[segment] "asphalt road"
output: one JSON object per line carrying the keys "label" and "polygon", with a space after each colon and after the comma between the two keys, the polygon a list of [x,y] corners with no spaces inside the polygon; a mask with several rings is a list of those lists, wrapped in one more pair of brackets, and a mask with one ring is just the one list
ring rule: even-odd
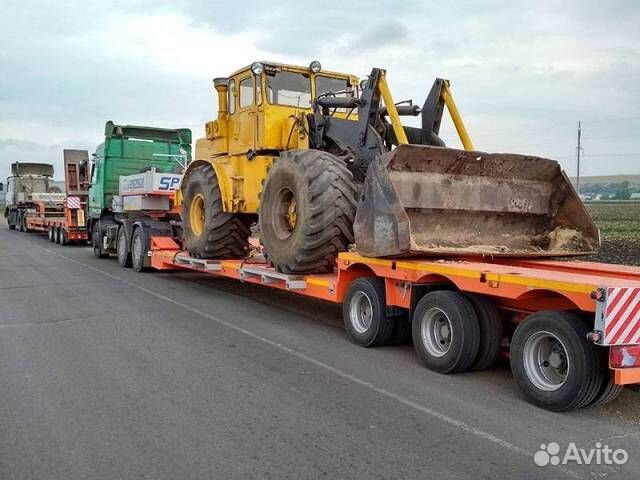
{"label": "asphalt road", "polygon": [[[280,292],[191,273],[141,274],[119,268],[115,260],[97,260],[87,247],[60,247],[37,235],[13,232],[0,224],[0,479],[54,480],[91,479],[305,479],[400,478],[404,479],[555,478],[637,478],[640,473],[640,397],[632,391],[608,407],[555,415],[529,405],[521,397],[505,365],[489,372],[442,376],[418,366],[411,347],[359,348],[348,341],[342,328],[339,307]],[[554,441],[564,447],[574,441],[579,448],[592,448],[599,442],[628,450],[629,462],[621,467],[590,467],[573,464],[560,468],[535,466],[533,456],[541,444]]]}

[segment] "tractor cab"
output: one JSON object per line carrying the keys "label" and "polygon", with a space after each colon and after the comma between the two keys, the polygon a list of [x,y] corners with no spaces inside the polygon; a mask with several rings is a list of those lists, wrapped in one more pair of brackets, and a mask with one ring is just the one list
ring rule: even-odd
{"label": "tractor cab", "polygon": [[[328,95],[337,96],[357,96],[358,80],[355,76],[322,70],[320,63],[315,60],[307,67],[285,65],[269,62],[255,62],[225,78],[216,78],[213,85],[218,93],[218,118],[205,126],[210,154],[251,155],[261,152],[271,152],[308,147],[308,139],[304,131],[304,117],[312,112],[312,103],[315,98]],[[352,119],[358,118],[356,113],[340,108],[334,115],[344,118],[350,114]]]}

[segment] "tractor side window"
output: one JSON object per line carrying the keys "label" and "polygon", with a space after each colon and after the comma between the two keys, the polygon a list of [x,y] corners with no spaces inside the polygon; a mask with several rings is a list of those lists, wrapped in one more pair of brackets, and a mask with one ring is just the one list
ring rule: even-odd
{"label": "tractor side window", "polygon": [[253,105],[254,101],[253,77],[248,77],[240,81],[239,86],[240,96],[239,101],[239,105],[240,109]]}
{"label": "tractor side window", "polygon": [[233,114],[235,111],[235,80],[231,79],[229,82],[228,87],[228,110],[229,114]]}
{"label": "tractor side window", "polygon": [[324,76],[315,76],[315,96],[317,97],[325,93],[332,92],[336,93],[343,92],[337,95],[341,97],[349,96],[353,96],[353,92],[349,93],[345,91],[349,88],[348,81],[345,79],[332,78]]}
{"label": "tractor side window", "polygon": [[309,75],[300,73],[282,71],[273,73],[267,72],[267,98],[269,103],[273,104],[298,107],[303,108],[309,108],[311,104],[311,84]]}

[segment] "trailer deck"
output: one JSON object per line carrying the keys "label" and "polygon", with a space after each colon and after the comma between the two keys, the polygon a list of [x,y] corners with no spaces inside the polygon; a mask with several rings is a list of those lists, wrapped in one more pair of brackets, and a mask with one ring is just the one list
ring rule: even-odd
{"label": "trailer deck", "polygon": [[[633,345],[640,343],[640,269],[623,266],[578,261],[566,262],[550,260],[489,260],[485,259],[455,260],[395,260],[364,257],[355,253],[347,252],[339,254],[337,271],[332,274],[310,275],[289,275],[280,273],[268,266],[260,254],[246,260],[208,260],[192,258],[172,239],[167,237],[152,237],[150,241],[150,266],[157,270],[191,270],[266,286],[336,303],[343,303],[350,283],[357,278],[374,275],[384,279],[387,305],[411,309],[415,300],[413,291],[425,286],[451,284],[461,291],[489,296],[501,309],[512,313],[511,322],[518,323],[532,312],[547,310],[560,311],[569,310],[595,314],[593,343],[602,346]],[[619,291],[618,300],[624,296],[625,308],[628,312],[623,327],[631,340],[627,342],[611,342],[605,333],[608,325],[604,323],[611,308],[613,290]],[[640,366],[625,368],[611,368],[617,385],[640,383]]]}

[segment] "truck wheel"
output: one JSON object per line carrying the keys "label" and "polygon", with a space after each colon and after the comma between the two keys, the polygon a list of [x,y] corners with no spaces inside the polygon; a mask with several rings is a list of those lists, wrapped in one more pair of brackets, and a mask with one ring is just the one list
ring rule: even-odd
{"label": "truck wheel", "polygon": [[123,226],[119,226],[117,234],[117,253],[118,261],[119,265],[123,268],[129,268],[132,266],[132,262],[131,253],[127,239],[125,228]]}
{"label": "truck wheel", "polygon": [[48,231],[48,238],[50,242],[54,242],[54,231],[52,226],[49,226]]}
{"label": "truck wheel", "polygon": [[23,230],[23,221],[22,214],[19,212],[18,212],[16,221],[17,231],[22,232]]}
{"label": "truck wheel", "polygon": [[416,306],[413,314],[412,329],[414,347],[422,363],[428,368],[439,373],[446,373],[463,372],[469,370],[477,357],[480,345],[480,331],[479,322],[471,303],[463,294],[453,291],[434,291],[423,296]]}
{"label": "truck wheel", "polygon": [[511,344],[511,366],[514,377],[527,398],[533,404],[551,411],[566,411],[582,407],[591,403],[596,396],[603,382],[603,367],[600,352],[587,340],[588,326],[574,313],[563,311],[541,311],[531,315],[518,325],[514,333]]}
{"label": "truck wheel", "polygon": [[204,164],[195,167],[186,175],[182,183],[183,203],[182,215],[185,245],[191,256],[198,258],[244,258],[249,250],[250,229],[247,220],[239,215],[224,212],[220,190],[217,177],[213,168],[210,164]]}
{"label": "truck wheel", "polygon": [[59,227],[54,227],[54,243],[56,244],[60,244],[60,231]]}
{"label": "truck wheel", "polygon": [[606,405],[617,399],[623,390],[625,386],[615,384],[613,375],[607,370],[609,370],[605,363],[605,371],[603,375],[603,382],[595,398],[589,406],[592,407],[598,407]]}
{"label": "truck wheel", "polygon": [[471,369],[478,371],[487,369],[493,366],[500,356],[503,333],[503,325],[500,313],[494,302],[482,295],[467,294],[466,297],[470,301],[479,320],[480,332],[480,345],[478,354]]}
{"label": "truck wheel", "polygon": [[98,258],[108,258],[108,253],[104,251],[103,246],[101,231],[100,222],[94,222],[92,229],[92,242],[94,255]]}
{"label": "truck wheel", "polygon": [[259,219],[262,241],[268,259],[279,272],[298,274],[332,272],[335,267],[335,260],[339,252],[346,251],[353,240],[353,225],[357,202],[356,188],[351,174],[344,161],[327,152],[312,150],[296,150],[283,153],[270,169],[260,199],[260,212]]}
{"label": "truck wheel", "polygon": [[59,244],[62,246],[64,246],[68,244],[68,241],[66,235],[67,235],[65,230],[63,226],[59,227]]}
{"label": "truck wheel", "polygon": [[358,345],[365,347],[380,346],[386,344],[391,335],[393,327],[393,320],[386,316],[386,306],[384,280],[377,278],[358,278],[350,284],[343,303],[343,318],[347,332],[351,340]]}
{"label": "truck wheel", "polygon": [[148,244],[148,236],[146,231],[139,226],[134,228],[131,241],[131,257],[133,269],[137,272],[142,272],[146,270],[146,262],[147,254],[149,249]]}

